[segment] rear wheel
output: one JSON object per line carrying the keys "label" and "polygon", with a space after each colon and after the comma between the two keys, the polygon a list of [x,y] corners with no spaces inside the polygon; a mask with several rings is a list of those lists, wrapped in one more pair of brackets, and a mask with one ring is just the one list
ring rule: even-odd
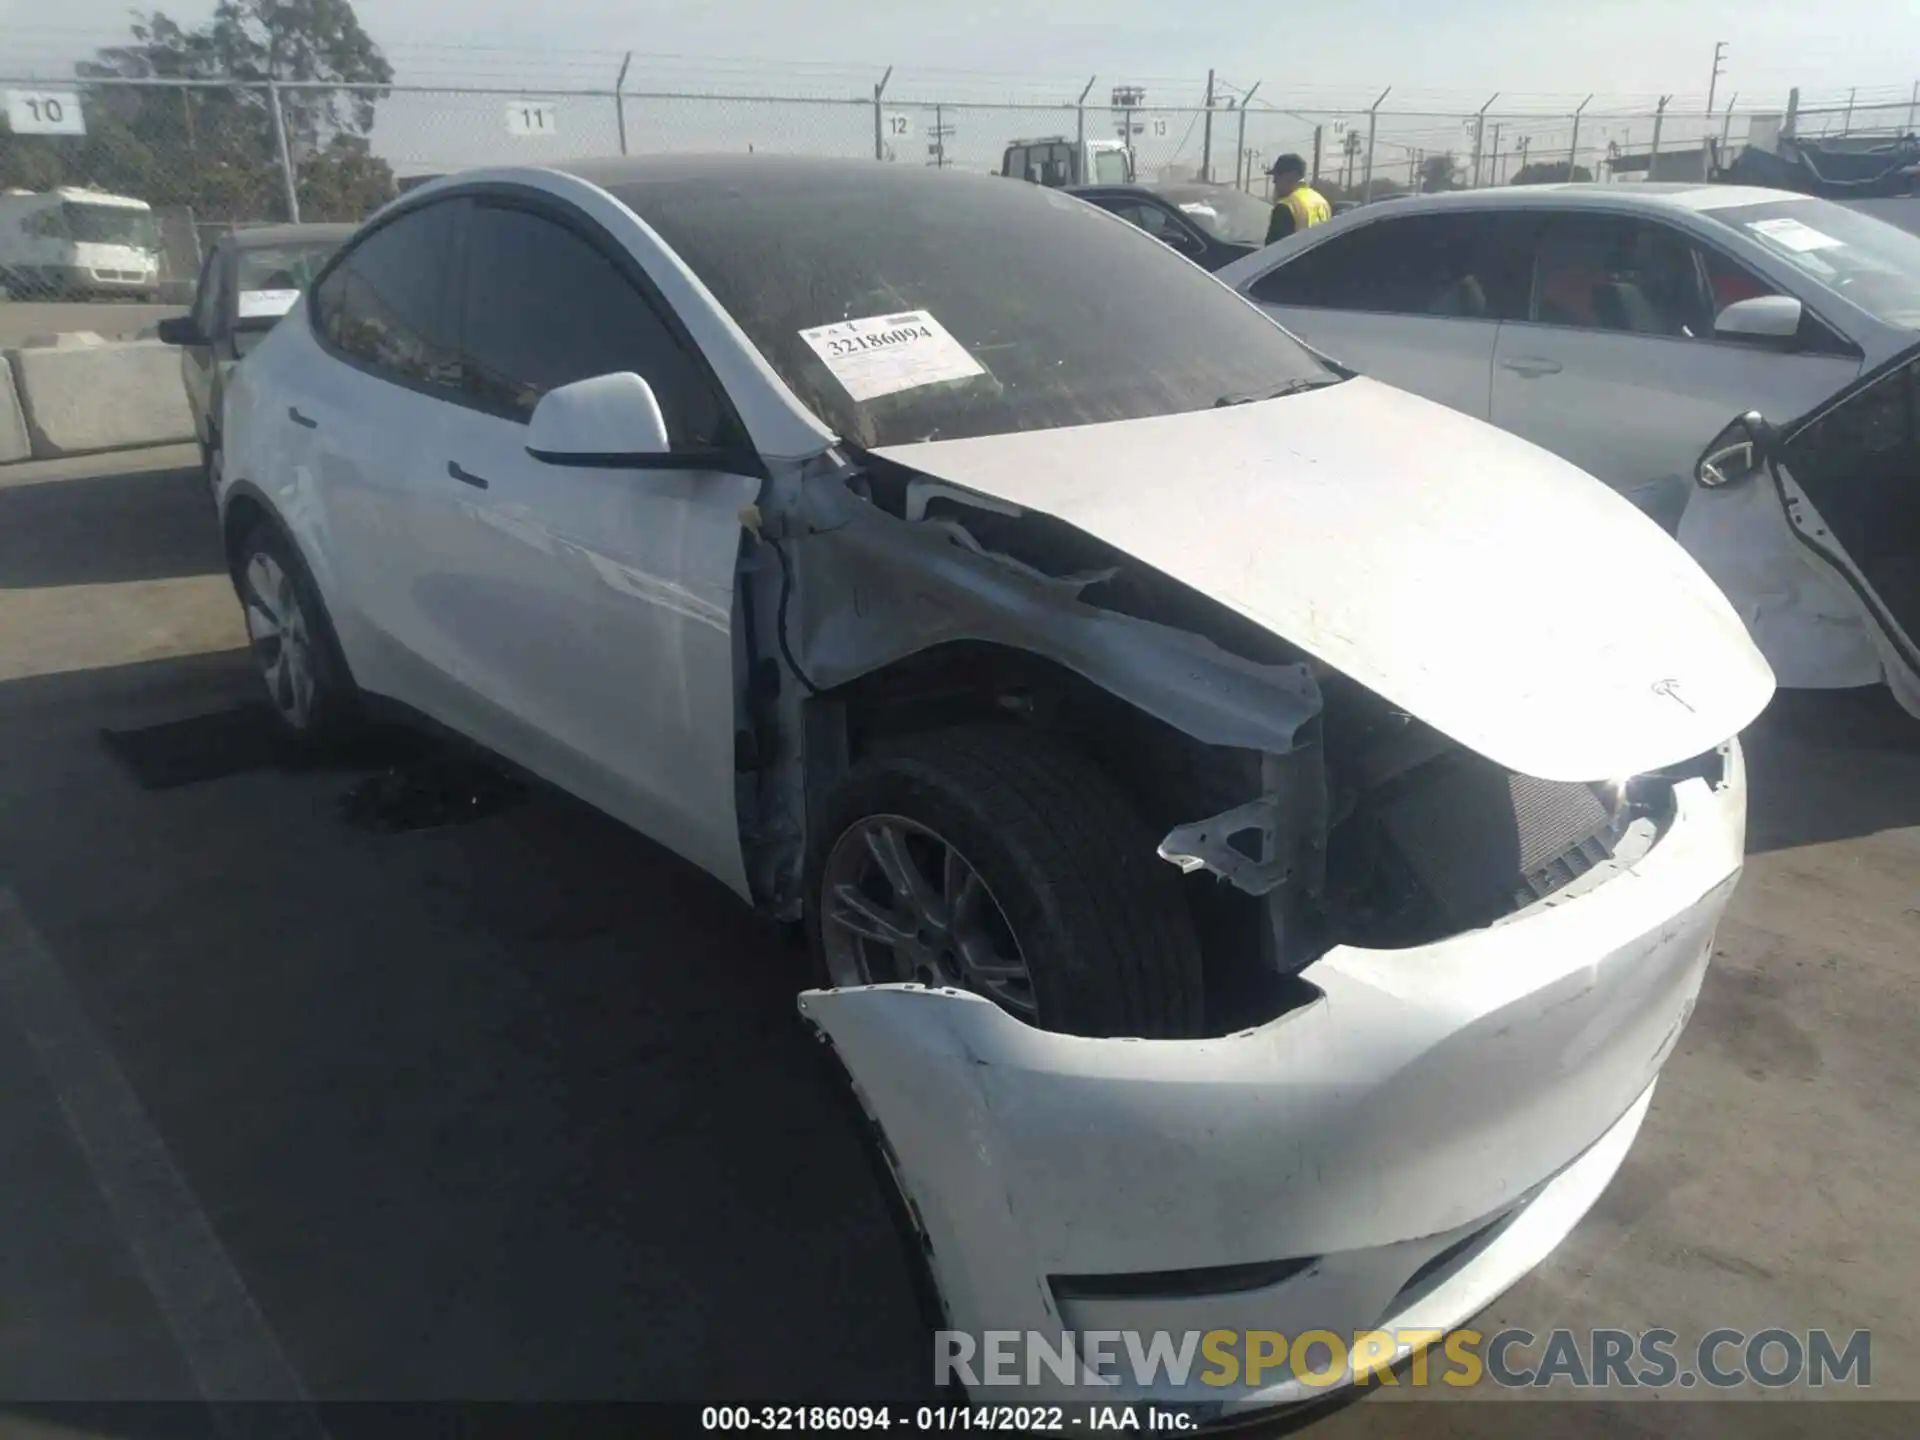
{"label": "rear wheel", "polygon": [[1200,950],[1175,870],[1157,857],[1154,835],[1121,792],[1080,753],[1052,737],[1012,726],[984,726],[904,737],[859,763],[830,798],[810,874],[810,928],[821,968],[835,986],[914,981],[972,989],[1031,1025],[1074,1034],[1177,1037],[1199,1034],[1203,1021]]}
{"label": "rear wheel", "polygon": [[311,577],[295,549],[275,525],[263,519],[243,539],[236,560],[236,578],[254,661],[282,735],[304,748],[324,748],[347,738],[358,726],[357,695],[332,628]]}

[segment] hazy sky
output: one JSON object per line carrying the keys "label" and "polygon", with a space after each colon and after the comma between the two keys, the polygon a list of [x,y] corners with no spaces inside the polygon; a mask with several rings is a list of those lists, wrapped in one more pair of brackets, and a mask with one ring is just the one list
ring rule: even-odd
{"label": "hazy sky", "polygon": [[[1038,0],[808,0],[804,5],[760,0],[356,0],[359,16],[407,82],[522,87],[611,84],[623,51],[636,52],[627,88],[847,97],[868,92],[884,66],[896,66],[890,96],[947,101],[1040,100],[1069,103],[1092,74],[1099,99],[1116,80],[1144,84],[1153,104],[1197,104],[1209,65],[1218,69],[1226,95],[1262,81],[1256,102],[1306,114],[1304,125],[1276,114],[1248,140],[1266,152],[1301,146],[1325,111],[1364,107],[1391,84],[1386,111],[1469,112],[1500,90],[1496,111],[1565,111],[1597,91],[1581,146],[1619,139],[1643,146],[1650,125],[1601,112],[1651,109],[1660,93],[1674,94],[1668,137],[1698,136],[1715,40],[1730,44],[1718,102],[1777,106],[1795,84],[1808,105],[1839,104],[1858,86],[1860,104],[1899,102],[1881,121],[1899,119],[1920,69],[1920,2],[1899,0],[1746,0],[1739,4],[1654,0],[1589,0],[1561,7],[1511,0],[1413,4],[1374,0],[1304,6],[1267,0]],[[802,113],[738,106],[717,126],[718,107],[630,107],[629,122],[665,149],[705,142],[776,149],[857,146],[862,121],[854,111]],[[0,0],[0,70],[11,76],[67,74],[74,59],[125,35],[125,0]],[[383,106],[375,144],[415,170],[482,159],[469,132],[504,133],[497,104],[396,96]],[[1380,165],[1405,170],[1418,148],[1456,148],[1465,142],[1457,118],[1382,120]],[[1000,142],[1027,127],[1019,114],[962,112],[954,146],[962,164],[991,163]],[[612,148],[610,107],[571,102],[561,116],[567,153]],[[1537,149],[1566,143],[1565,121],[1507,123],[1502,145],[1527,132]],[[1199,142],[1178,124],[1160,143],[1161,161],[1192,160]],[[185,0],[167,12],[189,24],[210,13],[209,0]],[[915,155],[933,118],[916,114]]]}
{"label": "hazy sky", "polygon": [[[1014,77],[1022,94],[1074,88],[1074,77],[1201,81],[1210,65],[1241,86],[1260,78],[1273,98],[1365,104],[1388,83],[1410,102],[1438,99],[1476,103],[1494,90],[1529,97],[1704,95],[1715,40],[1730,42],[1727,86],[1777,96],[1790,84],[1842,97],[1849,86],[1902,92],[1920,77],[1920,7],[1907,0],[1747,0],[1740,4],[1653,0],[1589,0],[1559,7],[1530,0],[1454,0],[1451,4],[1357,0],[1317,5],[1231,0],[1197,6],[1166,0],[820,0],[785,5],[768,0],[471,0],[358,0],[358,14],[407,79],[486,73],[501,80],[607,77],[625,49],[636,50],[635,76],[749,83],[791,68],[820,80],[854,82],[865,72],[893,63],[901,87],[933,89],[960,70]],[[120,0],[0,0],[0,68],[51,69],[124,30],[129,7]],[[200,19],[212,8],[204,0],[163,7],[180,20]]]}

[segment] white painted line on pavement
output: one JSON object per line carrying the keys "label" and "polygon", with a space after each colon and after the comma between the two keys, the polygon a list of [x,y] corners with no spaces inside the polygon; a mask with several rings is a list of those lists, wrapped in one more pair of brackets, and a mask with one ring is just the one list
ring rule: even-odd
{"label": "white painted line on pavement", "polygon": [[[202,1396],[215,1407],[214,1418],[224,1431],[272,1433],[295,1440],[321,1440],[325,1436],[305,1389],[115,1059],[90,1022],[54,955],[37,935],[11,889],[0,888],[0,1009],[10,1013],[52,1090],[99,1189]],[[246,1402],[274,1402],[252,1410]]]}

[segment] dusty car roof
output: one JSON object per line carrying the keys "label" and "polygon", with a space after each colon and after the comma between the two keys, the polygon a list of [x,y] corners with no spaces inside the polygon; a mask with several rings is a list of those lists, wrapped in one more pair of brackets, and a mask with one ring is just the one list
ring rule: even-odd
{"label": "dusty car roof", "polygon": [[947,184],[994,180],[1004,183],[1006,178],[919,166],[881,164],[869,159],[728,153],[669,154],[584,159],[554,164],[548,168],[576,176],[609,191],[630,190],[695,181],[737,185],[863,179],[875,185]]}
{"label": "dusty car roof", "polygon": [[231,248],[244,250],[305,243],[341,242],[353,234],[359,226],[349,223],[283,224],[246,228],[221,237],[217,243]]}
{"label": "dusty car roof", "polygon": [[1757,187],[1670,182],[1622,184],[1568,183],[1496,187],[1431,194],[1408,195],[1395,207],[1398,214],[1413,209],[1491,209],[1523,206],[1529,208],[1606,208],[1627,211],[1657,210],[1699,212],[1731,207],[1811,198],[1794,192]]}

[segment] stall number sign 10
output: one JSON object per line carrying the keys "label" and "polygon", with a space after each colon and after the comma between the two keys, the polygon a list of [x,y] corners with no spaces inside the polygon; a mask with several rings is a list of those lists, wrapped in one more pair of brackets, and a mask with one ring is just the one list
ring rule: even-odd
{"label": "stall number sign 10", "polygon": [[539,137],[552,136],[557,133],[557,107],[551,103],[520,101],[508,105],[506,109],[506,126],[509,134],[522,137]]}
{"label": "stall number sign 10", "polygon": [[78,93],[68,91],[9,90],[5,92],[7,119],[12,132],[18,134],[84,135],[86,130]]}

